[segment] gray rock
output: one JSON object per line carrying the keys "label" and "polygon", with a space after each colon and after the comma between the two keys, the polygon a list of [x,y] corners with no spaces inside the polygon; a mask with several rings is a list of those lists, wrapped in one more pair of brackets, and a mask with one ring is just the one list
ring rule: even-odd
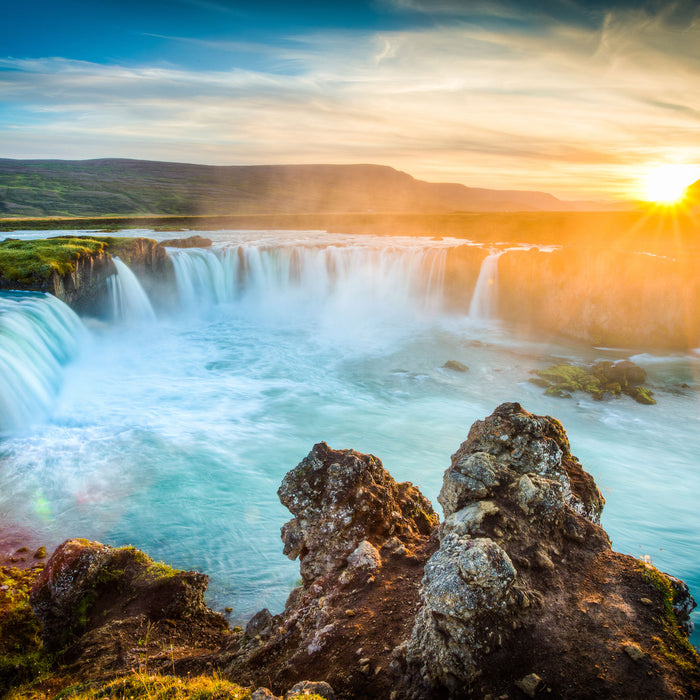
{"label": "gray rock", "polygon": [[298,466],[286,474],[278,493],[281,502],[296,516],[282,527],[284,553],[291,559],[300,558],[300,572],[305,585],[309,585],[318,577],[344,567],[348,556],[365,540],[374,547],[393,537],[410,537],[431,532],[439,520],[430,503],[411,483],[396,483],[376,457],[349,450],[333,450],[324,443],[318,443]]}
{"label": "gray rock", "polygon": [[462,684],[468,684],[478,676],[478,658],[494,642],[492,627],[485,622],[495,614],[502,614],[509,605],[509,593],[517,573],[507,553],[489,538],[466,539],[453,533],[446,536],[439,549],[426,564],[421,593],[423,606],[418,614],[408,647],[407,660],[420,666],[420,672],[430,685],[454,690]]}
{"label": "gray rock", "polygon": [[274,618],[267,608],[263,608],[250,619],[245,628],[245,637],[249,639],[253,639],[257,637],[264,638],[269,637],[272,631],[274,623]]}
{"label": "gray rock", "polygon": [[285,700],[290,700],[291,698],[299,696],[318,695],[328,700],[335,700],[336,697],[332,688],[329,684],[323,681],[317,682],[307,681],[303,681],[294,685],[284,696]]}
{"label": "gray rock", "polygon": [[452,464],[446,471],[443,478],[443,484],[438,499],[443,508],[446,517],[464,507],[467,503],[485,498],[493,494],[495,488],[500,485],[499,476],[501,469],[496,458],[485,452],[470,453],[458,452],[452,459]]}
{"label": "gray rock", "polygon": [[472,535],[483,534],[481,527],[485,517],[498,514],[500,510],[493,501],[478,501],[468,505],[447,517],[441,526],[439,531],[439,535],[441,539],[451,533],[458,535]]}
{"label": "gray rock", "polygon": [[375,570],[381,568],[382,565],[381,556],[376,547],[366,540],[363,540],[351,554],[347,558],[348,566],[354,569]]}
{"label": "gray rock", "polygon": [[280,700],[280,698],[272,693],[269,689],[264,687],[260,687],[254,691],[251,695],[251,700]]}

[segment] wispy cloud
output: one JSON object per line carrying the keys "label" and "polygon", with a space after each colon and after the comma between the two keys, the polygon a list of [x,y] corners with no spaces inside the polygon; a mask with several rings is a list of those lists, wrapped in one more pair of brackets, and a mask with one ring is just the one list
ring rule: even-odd
{"label": "wispy cloud", "polygon": [[432,180],[455,180],[476,186],[544,189],[565,196],[595,196],[602,191],[625,194],[643,162],[679,158],[700,162],[700,20],[682,26],[668,22],[666,16],[633,10],[608,13],[597,29],[555,22],[536,34],[463,24],[412,31],[371,33],[345,32],[289,37],[283,47],[231,42],[231,50],[258,51],[274,57],[269,70],[192,71],[165,66],[110,66],[53,58],[37,60],[0,60],[0,93],[11,118],[1,119],[0,148],[9,157],[92,157],[115,155],[226,164],[289,162],[380,162]]}

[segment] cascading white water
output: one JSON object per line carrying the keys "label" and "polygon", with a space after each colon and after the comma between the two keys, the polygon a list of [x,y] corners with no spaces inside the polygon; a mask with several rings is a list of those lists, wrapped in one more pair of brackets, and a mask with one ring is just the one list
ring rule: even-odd
{"label": "cascading white water", "polygon": [[497,311],[498,297],[498,260],[504,251],[492,251],[483,259],[468,311],[468,316],[471,321],[481,322],[494,319]]}
{"label": "cascading white water", "polygon": [[267,247],[252,245],[242,245],[217,251],[194,249],[172,252],[177,287],[183,309],[189,310],[210,308],[212,304],[220,304],[243,300],[261,313],[285,313],[285,309],[304,307],[307,313],[321,313],[339,319],[357,317],[370,312],[413,313],[417,310],[437,310],[442,306],[444,269],[447,248],[415,247],[405,249],[379,248],[368,246],[334,246]]}
{"label": "cascading white water", "polygon": [[84,333],[84,326],[76,314],[65,304],[49,294],[3,293],[0,297],[0,434],[21,428],[46,416],[61,385],[64,365],[77,354]]}
{"label": "cascading white water", "polygon": [[138,279],[125,263],[115,256],[113,262],[117,271],[116,275],[110,276],[107,281],[110,289],[113,316],[116,320],[129,324],[142,324],[156,321],[156,315],[149,299]]}

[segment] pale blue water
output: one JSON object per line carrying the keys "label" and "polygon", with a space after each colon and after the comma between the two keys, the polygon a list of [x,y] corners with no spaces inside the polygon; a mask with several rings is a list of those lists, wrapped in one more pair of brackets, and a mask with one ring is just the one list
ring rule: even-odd
{"label": "pale blue water", "polygon": [[[64,369],[62,388],[54,394],[47,416],[6,435],[0,444],[0,516],[31,529],[50,546],[74,535],[118,545],[130,543],[175,566],[203,570],[211,576],[209,602],[215,607],[233,606],[232,620],[243,619],[264,606],[278,612],[298,577],[298,564],[284,559],[278,530],[289,516],[275,495],[282,478],[321,439],[336,448],[352,448],[377,455],[396,479],[414,481],[435,504],[444,471],[473,421],[487,416],[501,401],[520,401],[527,410],[558,416],[568,432],[573,451],[596,480],[607,500],[603,521],[617,550],[637,556],[649,555],[658,567],[685,580],[700,596],[699,510],[695,504],[700,491],[698,385],[700,356],[637,356],[656,388],[658,405],[642,406],[627,398],[598,403],[581,396],[569,401],[547,397],[527,380],[530,370],[548,365],[553,356],[584,360],[626,357],[629,353],[533,342],[493,323],[479,323],[441,311],[440,255],[453,243],[327,236],[319,233],[221,232],[212,235],[220,248],[238,242],[248,271],[244,277],[204,259],[204,252],[178,252],[190,267],[207,264],[226,281],[228,293],[204,292],[206,274],[182,290],[174,311],[157,310],[157,323],[87,321],[79,355]],[[471,371],[461,374],[441,368],[451,358],[467,364]]]}

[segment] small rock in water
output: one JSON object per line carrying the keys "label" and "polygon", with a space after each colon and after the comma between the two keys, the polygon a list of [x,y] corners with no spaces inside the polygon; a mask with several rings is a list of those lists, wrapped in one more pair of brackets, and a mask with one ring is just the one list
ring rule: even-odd
{"label": "small rock in water", "polygon": [[443,368],[448,369],[455,371],[461,372],[465,372],[469,370],[469,367],[458,361],[454,360],[450,360],[444,363]]}
{"label": "small rock in water", "polygon": [[44,546],[40,546],[35,552],[33,556],[36,559],[41,559],[46,557],[46,549]]}

